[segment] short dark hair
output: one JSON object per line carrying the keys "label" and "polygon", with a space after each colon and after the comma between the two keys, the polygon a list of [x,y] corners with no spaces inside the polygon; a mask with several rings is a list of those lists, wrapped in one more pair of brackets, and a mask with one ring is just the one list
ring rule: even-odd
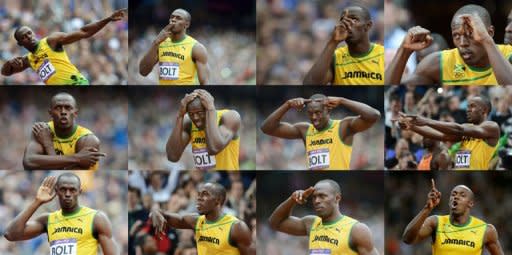
{"label": "short dark hair", "polygon": [[317,182],[317,184],[320,183],[324,183],[324,182],[329,184],[334,190],[337,193],[335,194],[340,194],[341,196],[341,189],[339,184],[335,181],[331,179],[323,179],[325,180],[321,180]]}
{"label": "short dark hair", "polygon": [[187,10],[180,8],[179,8],[174,11],[181,11],[185,13],[185,19],[189,22],[191,22],[191,15]]}
{"label": "short dark hair", "polygon": [[221,184],[215,183],[208,183],[212,185],[212,190],[211,190],[215,196],[220,198],[222,202],[222,206],[225,202],[226,198],[226,189]]}
{"label": "short dark hair", "polygon": [[323,94],[316,94],[312,95],[309,99],[314,100],[320,99],[324,99],[327,97]]}
{"label": "short dark hair", "polygon": [[58,96],[68,96],[72,98],[72,102],[74,103],[74,107],[77,108],[78,108],[78,106],[75,98],[70,94],[66,92],[60,92],[56,94],[52,97],[51,102],[51,107],[53,107],[55,100]]}
{"label": "short dark hair", "polygon": [[18,36],[17,35],[19,31],[22,27],[23,26],[20,26],[16,28],[14,32],[14,36],[15,40],[19,42]]}
{"label": "short dark hair", "polygon": [[[345,8],[343,11],[348,8],[359,8],[361,10],[362,16],[366,21],[370,21],[371,19],[371,15],[369,11],[365,6],[357,4],[353,4],[355,5],[351,5]],[[344,13],[340,14],[343,15],[343,14]]]}
{"label": "short dark hair", "polygon": [[475,4],[467,4],[469,5],[464,5],[464,6],[457,10],[452,19],[452,23],[455,17],[459,15],[466,14],[471,14],[476,13],[482,20],[485,26],[487,27],[491,26],[491,20],[489,12],[483,7]]}
{"label": "short dark hair", "polygon": [[62,177],[71,177],[76,178],[78,182],[79,188],[81,187],[81,181],[78,175],[75,174],[71,172],[68,172],[64,173],[58,176],[56,183],[56,186],[58,186]]}

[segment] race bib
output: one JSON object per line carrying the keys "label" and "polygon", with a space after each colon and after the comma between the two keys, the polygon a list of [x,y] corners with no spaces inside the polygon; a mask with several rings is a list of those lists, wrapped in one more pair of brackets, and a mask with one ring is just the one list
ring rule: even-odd
{"label": "race bib", "polygon": [[62,239],[58,240],[55,240],[50,242],[50,255],[76,255],[77,253],[77,243],[76,239]]}
{"label": "race bib", "polygon": [[209,155],[207,149],[208,148],[202,148],[200,149],[194,149],[192,150],[194,159],[194,163],[196,168],[201,170],[205,170],[215,168],[216,164],[216,162],[215,155]]}
{"label": "race bib", "polygon": [[469,151],[457,151],[455,157],[455,168],[469,168],[470,166],[471,152]]}
{"label": "race bib", "polygon": [[310,249],[309,251],[309,255],[331,255],[331,250],[329,249]]}
{"label": "race bib", "polygon": [[163,80],[177,80],[179,77],[180,70],[179,65],[178,63],[170,62],[160,62],[160,66],[159,64],[160,70],[160,79]]}
{"label": "race bib", "polygon": [[330,157],[329,149],[325,148],[321,149],[320,149],[309,151],[308,154],[309,168],[313,170],[318,169],[330,168],[329,167],[330,163]]}
{"label": "race bib", "polygon": [[38,68],[37,72],[40,78],[45,82],[54,74],[56,73],[56,69],[55,68],[48,59],[45,59],[40,67]]}

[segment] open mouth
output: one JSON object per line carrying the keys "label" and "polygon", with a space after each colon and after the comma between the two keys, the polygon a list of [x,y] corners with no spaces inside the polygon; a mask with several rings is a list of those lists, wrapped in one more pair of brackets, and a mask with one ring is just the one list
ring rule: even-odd
{"label": "open mouth", "polygon": [[460,53],[461,57],[465,60],[470,60],[472,58],[473,54],[471,52],[467,51],[461,51]]}
{"label": "open mouth", "polygon": [[457,201],[453,201],[451,204],[451,209],[453,210],[457,208],[458,204],[458,202]]}

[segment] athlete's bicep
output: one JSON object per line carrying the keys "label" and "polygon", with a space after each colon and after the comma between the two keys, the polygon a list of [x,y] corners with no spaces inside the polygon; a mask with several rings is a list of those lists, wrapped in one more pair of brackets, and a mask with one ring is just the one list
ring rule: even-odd
{"label": "athlete's bicep", "polygon": [[421,227],[416,238],[415,243],[419,242],[429,237],[431,237],[434,232],[435,232],[437,223],[437,216],[436,216],[432,215],[434,216],[429,216],[425,221]]}
{"label": "athlete's bicep", "polygon": [[87,35],[84,31],[80,30],[76,31],[74,31],[69,33],[59,32],[55,32],[48,36],[47,38],[47,42],[50,46],[51,48],[55,49],[60,46],[73,43],[77,41],[87,37]]}
{"label": "athlete's bicep", "polygon": [[222,137],[228,138],[227,142],[237,135],[240,127],[241,122],[241,118],[239,113],[235,111],[232,110],[222,115],[220,129]]}
{"label": "athlete's bicep", "polygon": [[500,131],[499,126],[494,122],[490,121],[486,121],[480,125],[465,124],[461,125],[463,126],[463,135],[475,138],[486,139],[490,138],[499,139]]}
{"label": "athlete's bicep", "polygon": [[248,226],[243,221],[239,221],[232,226],[233,230],[230,235],[230,239],[233,240],[234,243],[238,249],[241,255],[252,255],[256,254],[255,247],[253,246],[253,242],[251,232]]}
{"label": "athlete's bicep", "polygon": [[437,84],[441,83],[440,78],[439,80],[441,70],[440,69],[439,59],[440,57],[440,52],[434,52],[425,57],[418,65],[415,70],[413,74],[411,74],[407,80],[402,83],[409,85],[420,85]]}
{"label": "athlete's bicep", "polygon": [[502,255],[504,254],[503,250],[499,241],[497,230],[495,228],[492,224],[488,224],[486,229],[484,241],[485,246],[491,255]]}
{"label": "athlete's bicep", "polygon": [[365,224],[361,223],[356,223],[353,227],[350,234],[350,245],[358,254],[363,255],[374,255],[379,254],[374,246],[372,234],[369,228]]}
{"label": "athlete's bicep", "polygon": [[104,213],[99,211],[95,214],[93,225],[94,227],[93,232],[96,233],[98,242],[99,242],[103,252],[103,254],[108,255],[113,255],[117,254],[117,248],[115,243],[113,240],[112,231],[112,227],[110,222],[107,217]]}
{"label": "athlete's bicep", "polygon": [[77,141],[76,148],[76,152],[78,152],[84,149],[84,148],[91,147],[95,148],[99,150],[100,148],[100,140],[94,134],[90,134],[82,137]]}
{"label": "athlete's bicep", "polygon": [[306,216],[302,218],[297,217],[293,216],[290,216],[285,219],[279,223],[279,224],[276,228],[277,231],[283,232],[291,235],[302,236],[308,235],[309,231],[308,231],[310,228],[314,219],[310,216]]}
{"label": "athlete's bicep", "polygon": [[207,85],[208,83],[209,78],[209,74],[208,57],[206,49],[202,44],[198,43],[195,44],[193,48],[192,53],[193,59],[196,65],[197,73],[199,81],[201,85]]}
{"label": "athlete's bicep", "polygon": [[280,122],[277,127],[276,129],[272,130],[271,135],[282,138],[287,139],[301,139],[305,140],[305,134],[309,125],[306,123],[299,123],[293,124],[286,122]]}

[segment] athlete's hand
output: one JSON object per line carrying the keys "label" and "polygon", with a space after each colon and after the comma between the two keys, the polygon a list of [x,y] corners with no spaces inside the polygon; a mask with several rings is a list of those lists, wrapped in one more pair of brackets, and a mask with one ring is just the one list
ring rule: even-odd
{"label": "athlete's hand", "polygon": [[196,92],[201,101],[202,105],[204,106],[206,110],[215,110],[214,99],[212,95],[207,91],[203,89],[197,89],[193,91]]}
{"label": "athlete's hand", "polygon": [[311,102],[313,100],[309,99],[299,98],[295,98],[287,101],[288,106],[297,110],[300,111],[306,106],[306,104]]}
{"label": "athlete's hand", "polygon": [[420,115],[410,114],[405,114],[401,113],[401,117],[405,118],[409,125],[419,126],[423,126],[427,125],[427,118],[424,117]]}
{"label": "athlete's hand", "polygon": [[185,94],[185,97],[181,100],[180,104],[180,108],[178,113],[180,117],[183,117],[187,112],[187,105],[199,95],[195,92],[193,92],[189,94]]}
{"label": "athlete's hand", "polygon": [[306,203],[307,202],[307,198],[315,191],[314,187],[309,187],[308,189],[304,190],[298,190],[292,193],[292,198],[296,203],[301,205]]}
{"label": "athlete's hand", "polygon": [[348,10],[345,10],[339,21],[337,23],[332,33],[331,40],[337,43],[339,43],[345,40],[348,36],[349,32],[350,32],[355,21],[352,19],[348,18]]}
{"label": "athlete's hand", "polygon": [[158,44],[162,43],[165,40],[170,37],[172,33],[171,30],[172,24],[168,24],[167,26],[163,28],[157,36],[155,40],[155,43]]}
{"label": "athlete's hand", "polygon": [[56,176],[48,176],[50,177],[45,177],[45,178],[42,183],[37,192],[36,199],[36,201],[40,202],[41,204],[44,203],[51,201],[56,195],[55,186],[57,178]]}
{"label": "athlete's hand", "polygon": [[93,147],[86,147],[77,153],[73,155],[78,161],[78,163],[79,167],[83,169],[87,169],[91,167],[97,163],[100,159],[101,158],[106,156],[106,154],[98,151],[98,149]]}
{"label": "athlete's hand", "polygon": [[441,192],[440,192],[436,189],[434,179],[431,179],[431,190],[428,194],[427,202],[425,206],[425,208],[430,209],[430,210],[436,207],[440,202],[441,196]]}
{"label": "athlete's hand", "polygon": [[414,51],[418,51],[427,48],[432,43],[433,39],[431,36],[431,32],[428,30],[419,26],[416,26],[409,29],[407,35],[406,35],[402,44],[402,47],[408,50]]}
{"label": "athlete's hand", "polygon": [[32,133],[37,142],[44,146],[46,149],[46,146],[53,145],[53,140],[52,142],[53,136],[50,129],[50,128],[47,123],[43,122],[35,122],[32,128]]}
{"label": "athlete's hand", "polygon": [[[331,110],[335,108],[340,105],[340,102],[342,99],[338,97],[332,97],[328,96],[330,97],[325,97],[327,98],[323,100],[324,107],[325,106],[330,110]],[[316,101],[315,99],[314,101]]]}
{"label": "athlete's hand", "polygon": [[109,16],[110,21],[118,21],[122,19],[126,16],[127,16],[127,8],[123,8],[125,9],[121,9],[117,10],[111,14],[110,18]]}
{"label": "athlete's hand", "polygon": [[459,16],[462,19],[463,23],[463,33],[467,36],[471,38],[475,41],[479,43],[482,43],[487,40],[493,41],[493,39],[489,34],[483,22],[479,16],[474,14],[463,14]]}
{"label": "athlete's hand", "polygon": [[12,72],[19,72],[23,70],[24,68],[24,64],[23,57],[15,57],[15,58],[8,60],[7,63],[10,67]]}
{"label": "athlete's hand", "polygon": [[167,221],[161,212],[157,209],[151,209],[151,212],[149,216],[151,220],[153,226],[155,230],[155,235],[159,236],[159,234],[165,234],[164,230],[167,223]]}

